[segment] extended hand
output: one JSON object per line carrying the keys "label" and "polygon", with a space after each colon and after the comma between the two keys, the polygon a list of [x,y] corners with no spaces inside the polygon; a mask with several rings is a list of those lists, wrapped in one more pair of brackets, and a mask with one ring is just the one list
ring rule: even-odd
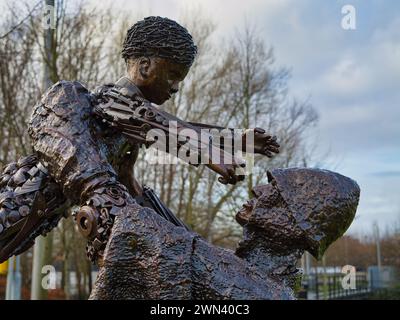
{"label": "extended hand", "polygon": [[[242,138],[243,148],[249,149],[248,144],[250,142],[248,138],[250,134],[254,134],[254,153],[262,154],[266,156],[271,158],[274,152],[276,155],[279,151],[280,146],[277,141],[277,137],[267,134],[265,130],[261,128],[255,127],[257,128],[246,130],[243,134]],[[242,151],[246,151],[245,149]]]}
{"label": "extended hand", "polygon": [[242,165],[236,164],[215,164],[211,163],[207,165],[207,166],[214,171],[221,175],[218,179],[219,182],[223,184],[233,184],[233,185],[240,181],[243,181],[245,177],[244,175],[239,175],[235,173],[236,169],[236,168],[245,166],[244,165],[243,163]]}

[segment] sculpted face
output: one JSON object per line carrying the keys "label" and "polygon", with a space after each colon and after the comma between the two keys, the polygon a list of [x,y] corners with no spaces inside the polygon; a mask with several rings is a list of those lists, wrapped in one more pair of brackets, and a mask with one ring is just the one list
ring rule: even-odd
{"label": "sculpted face", "polygon": [[252,190],[254,197],[246,202],[236,216],[237,222],[246,228],[251,229],[257,228],[265,237],[281,242],[287,240],[292,240],[298,236],[298,232],[295,228],[296,223],[293,216],[292,216],[278,190],[273,184],[255,186]]}
{"label": "sculpted face", "polygon": [[273,193],[272,186],[268,184],[269,185],[263,185],[257,186],[252,189],[252,192],[254,197],[248,200],[247,201],[247,202],[243,204],[241,209],[237,212],[236,218],[237,222],[242,225],[246,225],[249,221],[251,217],[253,210],[255,207],[258,200],[263,194],[267,195]]}
{"label": "sculpted face", "polygon": [[136,84],[143,94],[146,99],[153,103],[160,105],[172,97],[172,95],[178,91],[179,83],[184,80],[190,68],[187,66],[173,62],[167,59],[154,57],[143,57],[138,59],[132,67],[128,70],[131,80]]}

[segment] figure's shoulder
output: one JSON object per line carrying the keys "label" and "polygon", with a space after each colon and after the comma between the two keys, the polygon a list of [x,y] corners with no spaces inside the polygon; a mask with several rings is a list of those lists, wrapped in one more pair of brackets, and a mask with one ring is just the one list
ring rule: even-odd
{"label": "figure's shoulder", "polygon": [[56,83],[49,88],[42,96],[41,103],[48,107],[51,107],[55,105],[64,105],[78,103],[82,104],[83,103],[88,104],[90,92],[85,85],[78,81],[61,80]]}
{"label": "figure's shoulder", "polygon": [[82,119],[89,116],[92,111],[92,106],[91,93],[81,82],[61,80],[54,84],[43,94],[38,102],[34,105],[29,124],[31,128],[37,126],[39,127],[48,125],[48,122],[61,121],[59,120],[70,121],[73,119]]}
{"label": "figure's shoulder", "polygon": [[45,95],[49,93],[59,92],[62,91],[66,93],[76,93],[74,94],[81,92],[89,92],[89,91],[83,83],[78,81],[62,80],[60,80],[51,86],[45,93]]}

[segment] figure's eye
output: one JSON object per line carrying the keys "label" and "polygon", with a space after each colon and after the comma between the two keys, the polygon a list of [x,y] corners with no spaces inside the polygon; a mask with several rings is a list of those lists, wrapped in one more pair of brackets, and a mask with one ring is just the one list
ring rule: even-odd
{"label": "figure's eye", "polygon": [[175,80],[177,80],[182,81],[180,73],[176,71],[171,71],[170,74],[170,79]]}

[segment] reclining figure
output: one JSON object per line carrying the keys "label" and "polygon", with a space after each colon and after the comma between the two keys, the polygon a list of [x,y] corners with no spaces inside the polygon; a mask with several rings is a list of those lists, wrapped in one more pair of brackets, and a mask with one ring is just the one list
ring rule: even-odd
{"label": "reclining figure", "polygon": [[236,219],[243,227],[243,238],[235,252],[211,245],[195,233],[169,223],[150,209],[133,204],[125,207],[122,214],[117,217],[105,250],[103,263],[90,298],[95,299],[295,299],[294,287],[301,277],[301,271],[295,266],[306,249],[316,258],[320,259],[328,246],[343,234],[350,225],[355,215],[359,199],[360,190],[356,182],[340,174],[325,170],[301,168],[271,170],[268,174],[269,184],[253,187],[254,197],[248,201],[236,215]]}

